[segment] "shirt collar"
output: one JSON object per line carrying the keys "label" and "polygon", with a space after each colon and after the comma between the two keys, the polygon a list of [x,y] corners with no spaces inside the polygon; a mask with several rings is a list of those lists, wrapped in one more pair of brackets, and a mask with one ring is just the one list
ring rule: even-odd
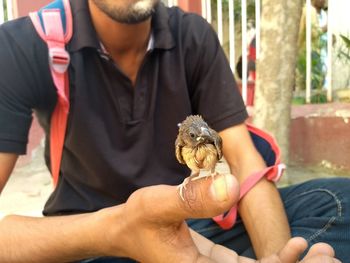
{"label": "shirt collar", "polygon": [[71,0],[70,2],[72,10],[73,20],[73,35],[71,40],[67,48],[70,51],[74,52],[86,47],[89,47],[99,49],[99,41],[91,19],[88,5],[88,1],[84,0]]}
{"label": "shirt collar", "polygon": [[[86,0],[71,0],[70,2],[72,7],[73,19],[73,35],[71,40],[67,47],[69,51],[74,52],[86,47],[101,49],[100,42],[94,29],[89,10],[88,5]],[[170,49],[175,46],[175,42],[169,24],[169,16],[168,9],[160,2],[155,8],[155,12],[153,15],[151,24],[152,28],[152,34],[150,40],[148,44],[148,49]]]}
{"label": "shirt collar", "polygon": [[170,27],[170,21],[169,8],[166,8],[163,3],[159,3],[155,8],[155,12],[152,19],[152,32],[154,36],[154,48],[163,49],[170,49],[174,47],[175,47],[175,42],[174,37],[172,31]]}

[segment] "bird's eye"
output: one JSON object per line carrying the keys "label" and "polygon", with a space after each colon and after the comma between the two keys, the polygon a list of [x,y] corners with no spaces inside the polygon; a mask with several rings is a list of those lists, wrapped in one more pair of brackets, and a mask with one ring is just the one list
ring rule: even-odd
{"label": "bird's eye", "polygon": [[192,132],[189,133],[189,134],[191,138],[195,138],[195,134]]}

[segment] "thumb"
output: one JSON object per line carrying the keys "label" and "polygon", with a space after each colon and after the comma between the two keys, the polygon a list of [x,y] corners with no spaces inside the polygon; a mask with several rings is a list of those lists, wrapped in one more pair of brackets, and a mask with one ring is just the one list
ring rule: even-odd
{"label": "thumb", "polygon": [[239,186],[237,181],[233,175],[227,174],[214,176],[214,179],[210,178],[204,178],[189,182],[184,190],[184,200],[181,198],[177,186],[160,185],[142,188],[132,194],[127,202],[127,206],[133,203],[137,205],[141,216],[147,217],[151,221],[158,224],[169,224],[183,221],[189,218],[209,218],[220,214],[228,210],[237,203],[239,196]]}

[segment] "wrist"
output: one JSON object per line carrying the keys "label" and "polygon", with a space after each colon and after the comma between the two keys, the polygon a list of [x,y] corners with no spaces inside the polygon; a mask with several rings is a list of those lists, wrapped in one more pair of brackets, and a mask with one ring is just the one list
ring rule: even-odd
{"label": "wrist", "polygon": [[99,212],[91,212],[93,213],[88,213],[76,215],[71,216],[70,220],[68,220],[69,228],[66,229],[67,233],[62,233],[67,235],[66,239],[63,236],[63,240],[67,240],[66,247],[68,252],[70,249],[74,259],[76,257],[80,259],[87,258],[99,257],[104,255],[102,250],[100,248],[103,243],[101,239],[98,234],[101,229],[99,226]]}
{"label": "wrist", "polygon": [[[127,253],[125,249],[127,243],[126,238],[128,236],[127,229],[123,215],[123,205],[118,205],[120,206],[116,206],[102,209],[92,214],[92,218],[89,223],[90,227],[88,228],[89,234],[88,232],[90,242],[88,241],[86,245],[92,253],[96,256],[109,256],[126,257]],[[130,233],[130,227],[129,230]]]}

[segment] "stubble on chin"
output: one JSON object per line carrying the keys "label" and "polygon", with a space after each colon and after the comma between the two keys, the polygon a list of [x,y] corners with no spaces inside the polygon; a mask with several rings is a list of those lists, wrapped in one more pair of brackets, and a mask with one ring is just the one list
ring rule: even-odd
{"label": "stubble on chin", "polygon": [[99,9],[112,19],[120,23],[130,24],[134,24],[142,22],[150,18],[154,12],[154,7],[160,0],[142,0],[131,3],[126,6],[114,6],[109,3],[112,3],[107,1],[101,0],[93,0],[93,1]]}

